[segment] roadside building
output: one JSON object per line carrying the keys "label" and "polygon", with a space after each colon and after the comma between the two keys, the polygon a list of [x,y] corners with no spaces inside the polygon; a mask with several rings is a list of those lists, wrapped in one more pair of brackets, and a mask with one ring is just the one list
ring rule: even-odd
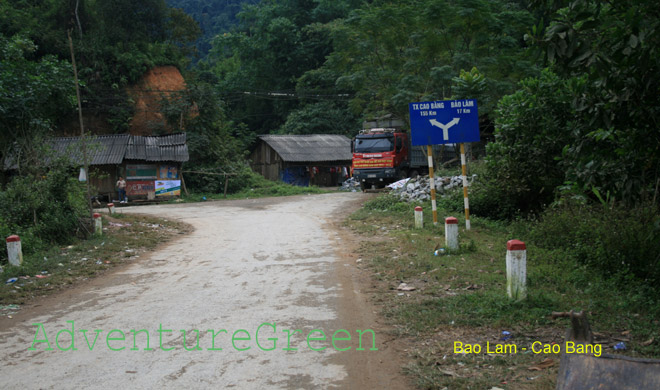
{"label": "roadside building", "polygon": [[[120,176],[125,177],[127,184],[127,196],[132,199],[163,197],[180,195],[182,164],[189,159],[185,133],[158,136],[137,136],[126,134],[89,136],[87,140],[87,152],[90,174],[86,176],[95,192],[102,200],[111,201],[117,198],[116,183]],[[82,167],[83,161],[81,137],[60,137],[50,139],[48,143],[53,153],[43,162],[48,165],[52,159],[65,158],[75,167]],[[20,168],[14,163],[5,164],[8,170],[16,171]]]}
{"label": "roadside building", "polygon": [[122,166],[122,171],[127,182],[127,197],[132,198],[148,198],[180,195],[182,178],[181,171],[183,163],[189,160],[189,157],[185,133],[157,136],[130,136],[127,146],[125,157]]}
{"label": "roadside building", "polygon": [[251,168],[262,175],[267,179],[274,181],[280,180],[286,183],[302,186],[316,185],[321,186],[337,186],[349,176],[352,158],[350,139],[342,135],[319,134],[317,135],[267,135],[259,136],[257,145],[251,156]]}

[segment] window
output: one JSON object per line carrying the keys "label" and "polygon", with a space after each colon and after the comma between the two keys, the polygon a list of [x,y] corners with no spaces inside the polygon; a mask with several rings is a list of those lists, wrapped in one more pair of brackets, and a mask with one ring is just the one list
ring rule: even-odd
{"label": "window", "polygon": [[375,153],[392,151],[394,146],[394,136],[382,136],[380,137],[373,137],[357,138],[355,144],[355,153]]}

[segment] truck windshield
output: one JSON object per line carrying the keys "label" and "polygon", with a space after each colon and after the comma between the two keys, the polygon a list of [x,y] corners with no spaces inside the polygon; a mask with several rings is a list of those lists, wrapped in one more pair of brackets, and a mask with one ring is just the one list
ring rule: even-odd
{"label": "truck windshield", "polygon": [[392,151],[394,147],[393,137],[389,136],[390,137],[377,137],[361,138],[357,138],[355,142],[355,153],[374,153]]}

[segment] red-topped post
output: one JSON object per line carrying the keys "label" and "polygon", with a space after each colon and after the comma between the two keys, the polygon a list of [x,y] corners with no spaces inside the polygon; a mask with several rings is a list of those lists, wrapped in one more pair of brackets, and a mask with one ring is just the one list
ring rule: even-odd
{"label": "red-topped post", "polygon": [[510,298],[518,300],[526,299],[526,246],[524,242],[517,240],[511,240],[507,242],[506,268],[507,276],[507,292]]}
{"label": "red-topped post", "polygon": [[453,217],[449,217],[445,219],[445,243],[448,250],[459,250],[458,229],[458,222],[457,218]]}
{"label": "red-topped post", "polygon": [[8,256],[9,263],[15,266],[21,266],[23,261],[22,249],[21,242],[19,236],[15,235],[12,235],[8,237],[7,236],[6,241]]}
{"label": "red-topped post", "polygon": [[102,236],[102,221],[101,214],[97,213],[94,213],[93,216],[95,227],[95,234],[100,236],[101,234]]}
{"label": "red-topped post", "polygon": [[423,229],[423,209],[421,206],[417,206],[416,208],[415,206],[415,214],[414,212],[415,218],[415,227],[419,229]]}
{"label": "red-topped post", "polygon": [[115,213],[115,207],[114,203],[108,203],[107,206],[109,210],[110,215]]}

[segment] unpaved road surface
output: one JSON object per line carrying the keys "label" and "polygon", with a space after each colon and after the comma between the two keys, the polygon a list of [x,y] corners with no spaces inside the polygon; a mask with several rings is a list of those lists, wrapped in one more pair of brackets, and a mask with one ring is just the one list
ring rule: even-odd
{"label": "unpaved road surface", "polygon": [[[362,193],[334,193],[311,196],[123,208],[120,212],[148,214],[183,221],[193,226],[195,230],[128,266],[60,294],[49,297],[23,309],[13,320],[3,319],[0,325],[0,388],[184,388],[303,389],[324,388],[359,389],[406,388],[397,355],[390,346],[391,337],[379,324],[358,280],[354,257],[350,256],[350,235],[337,229],[338,224],[365,199]],[[378,351],[371,351],[371,335],[364,332],[363,351],[358,351],[358,330],[374,329]],[[313,329],[323,330],[327,340],[305,340]],[[352,338],[332,344],[333,333],[339,329],[346,329],[337,338]],[[73,326],[74,350],[63,351],[72,345],[69,332]],[[323,338],[320,332],[312,332],[311,338]],[[186,331],[186,347],[192,351],[185,350],[182,330]],[[336,349],[352,347],[343,353]]]}

